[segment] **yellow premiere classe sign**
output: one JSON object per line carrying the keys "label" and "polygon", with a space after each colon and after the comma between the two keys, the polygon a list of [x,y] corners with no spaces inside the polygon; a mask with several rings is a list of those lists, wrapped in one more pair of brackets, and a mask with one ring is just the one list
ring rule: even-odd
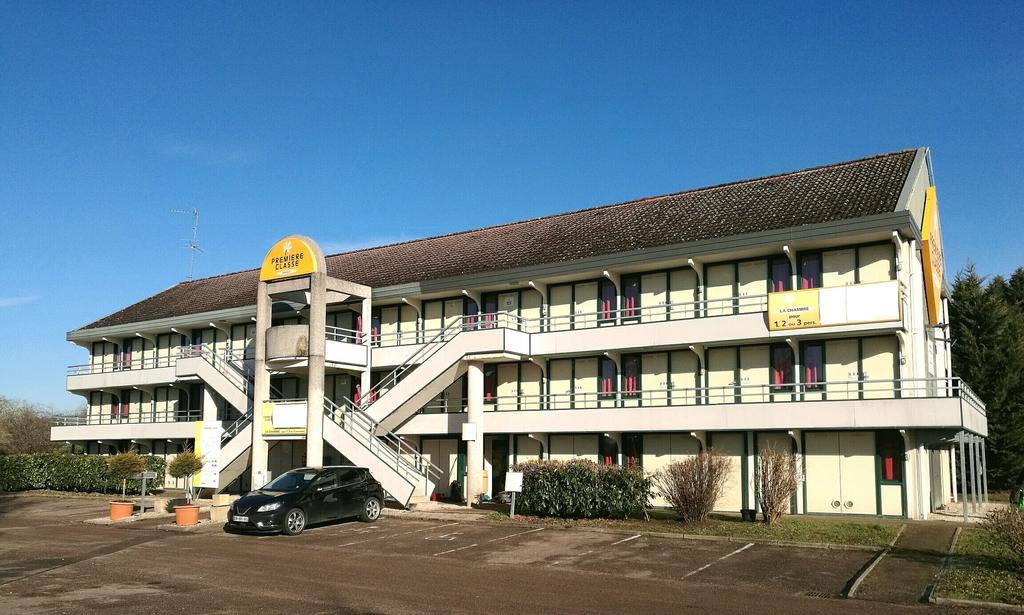
{"label": "yellow premiere classe sign", "polygon": [[927,191],[922,232],[922,257],[923,263],[926,301],[930,325],[939,325],[942,319],[942,293],[944,281],[944,260],[936,194],[934,187],[929,187]]}
{"label": "yellow premiere classe sign", "polygon": [[768,297],[768,309],[769,329],[773,331],[778,330],[794,329],[820,326],[821,322],[820,311],[820,297],[818,288],[802,290],[770,293]]}
{"label": "yellow premiere classe sign", "polygon": [[302,238],[291,236],[278,241],[270,250],[265,257],[262,264],[260,276],[260,281],[270,281],[311,274],[317,272],[317,262],[316,253],[311,245]]}

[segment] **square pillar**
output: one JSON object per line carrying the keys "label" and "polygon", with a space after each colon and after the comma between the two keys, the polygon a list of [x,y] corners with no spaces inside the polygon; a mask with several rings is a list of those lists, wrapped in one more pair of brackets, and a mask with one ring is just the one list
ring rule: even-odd
{"label": "square pillar", "polygon": [[270,374],[266,367],[266,334],[272,323],[272,303],[267,283],[262,281],[258,284],[255,338],[254,378],[252,401],[251,487],[256,490],[268,482],[268,468],[269,444],[263,437],[263,420],[262,403],[270,397]]}
{"label": "square pillar", "polygon": [[467,373],[467,426],[470,433],[463,437],[467,442],[467,480],[466,491],[467,505],[471,506],[484,491],[483,478],[483,465],[484,461],[483,444],[485,432],[484,427],[484,387],[483,364],[479,362],[469,362]]}

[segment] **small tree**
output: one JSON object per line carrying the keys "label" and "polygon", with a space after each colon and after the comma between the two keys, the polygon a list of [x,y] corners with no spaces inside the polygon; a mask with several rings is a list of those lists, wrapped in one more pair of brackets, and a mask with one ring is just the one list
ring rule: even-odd
{"label": "small tree", "polygon": [[796,456],[792,452],[775,450],[770,448],[762,451],[759,456],[759,495],[765,523],[770,526],[788,510],[791,499],[799,485]]}
{"label": "small tree", "polygon": [[1003,508],[991,512],[981,526],[989,531],[997,542],[1001,543],[1012,555],[1019,571],[1024,572],[1024,512],[1014,508]]}
{"label": "small tree", "polygon": [[143,471],[146,464],[146,459],[135,451],[135,448],[128,451],[111,456],[107,459],[108,469],[108,477],[115,481],[120,480],[122,483],[122,498],[126,497],[126,485],[127,479],[131,478]]}
{"label": "small tree", "polygon": [[186,501],[191,504],[195,500],[195,495],[192,484],[194,475],[200,471],[204,465],[203,459],[190,448],[186,446],[167,466],[167,472],[176,479],[185,478]]}
{"label": "small tree", "polygon": [[731,460],[711,448],[692,457],[671,463],[654,475],[654,483],[662,496],[666,498],[684,522],[693,523],[704,522],[723,492],[732,464]]}

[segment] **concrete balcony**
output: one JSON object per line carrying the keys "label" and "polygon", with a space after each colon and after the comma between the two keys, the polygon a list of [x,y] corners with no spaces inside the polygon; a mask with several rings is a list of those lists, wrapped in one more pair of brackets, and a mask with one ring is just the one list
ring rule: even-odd
{"label": "concrete balcony", "polygon": [[[969,388],[954,377],[949,379],[842,382],[772,386],[764,385],[707,389],[680,389],[603,394],[593,393],[501,397],[486,405],[485,430],[491,433],[624,432],[637,431],[695,431],[898,428],[964,430],[983,436],[988,435],[984,406]],[[436,407],[426,409],[397,430],[402,435],[458,433],[467,417],[459,402],[449,406],[455,412],[438,412]]]}
{"label": "concrete balcony", "polygon": [[166,411],[145,410],[132,412],[125,416],[97,413],[81,417],[58,417],[51,428],[51,441],[112,440],[151,439],[190,439],[195,437],[196,424],[201,418],[201,410],[176,410]]}
{"label": "concrete balcony", "polygon": [[67,391],[76,392],[92,390],[130,388],[134,386],[152,386],[175,382],[175,364],[177,357],[157,357],[144,360],[140,359],[116,363],[101,363],[68,367]]}
{"label": "concrete balcony", "polygon": [[[538,356],[597,353],[608,351],[649,350],[692,345],[753,342],[823,334],[890,333],[904,328],[903,319],[905,296],[899,281],[894,281],[792,292],[801,293],[803,302],[812,301],[815,313],[821,314],[811,327],[802,322],[799,328],[772,325],[769,321],[769,298],[782,298],[791,292],[768,295],[750,295],[676,304],[661,303],[635,308],[575,313],[528,320],[505,312],[461,317],[464,331],[505,327],[529,334],[531,354]],[[371,362],[376,367],[391,367],[404,364],[417,355],[423,347],[444,330],[438,329],[374,336]]]}

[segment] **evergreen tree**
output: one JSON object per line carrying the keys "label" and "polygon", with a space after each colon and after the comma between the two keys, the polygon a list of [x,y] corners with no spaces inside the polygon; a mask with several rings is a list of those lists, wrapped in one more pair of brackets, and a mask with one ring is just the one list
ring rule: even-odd
{"label": "evergreen tree", "polygon": [[998,276],[987,284],[972,265],[968,265],[954,280],[950,305],[950,324],[953,343],[952,358],[954,370],[986,403],[989,432],[987,447],[987,458],[991,487],[1002,488],[1018,483],[1024,476],[1024,370],[1024,269],[1018,269],[1008,281]]}

